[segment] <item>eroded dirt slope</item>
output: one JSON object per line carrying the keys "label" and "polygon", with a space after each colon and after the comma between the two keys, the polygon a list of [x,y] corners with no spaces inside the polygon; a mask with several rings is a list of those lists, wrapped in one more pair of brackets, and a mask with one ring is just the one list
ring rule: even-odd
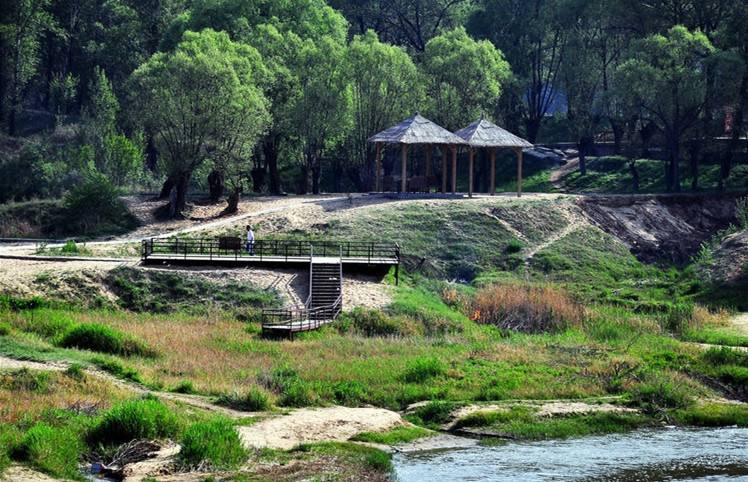
{"label": "eroded dirt slope", "polygon": [[648,262],[661,262],[682,265],[688,262],[703,242],[707,240],[717,231],[726,227],[735,219],[735,198],[728,196],[681,196],[634,196],[587,197],[579,198],[577,202],[590,222],[625,243],[639,259]]}

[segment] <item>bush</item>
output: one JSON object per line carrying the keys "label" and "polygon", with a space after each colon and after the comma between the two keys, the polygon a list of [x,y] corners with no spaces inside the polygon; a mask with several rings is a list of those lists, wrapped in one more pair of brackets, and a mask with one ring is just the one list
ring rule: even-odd
{"label": "bush", "polygon": [[444,364],[439,360],[435,358],[417,358],[409,363],[403,376],[403,378],[406,382],[415,383],[422,383],[431,378],[442,375],[446,370]]}
{"label": "bush", "polygon": [[97,172],[90,172],[84,182],[77,185],[67,193],[63,200],[67,225],[74,228],[73,232],[84,234],[93,234],[99,232],[124,232],[134,228],[137,224],[135,219],[118,198],[119,191],[107,177]]}
{"label": "bush", "polygon": [[79,249],[76,243],[72,240],[68,240],[63,246],[60,250],[62,252],[60,253],[71,254],[75,254],[79,253]]}
{"label": "bush", "polygon": [[693,403],[693,399],[687,388],[676,382],[663,378],[656,378],[649,382],[642,383],[634,387],[631,393],[631,402],[642,409],[645,413],[654,414],[661,414],[668,409],[680,409],[688,407]]}
{"label": "bush", "polygon": [[134,369],[123,365],[115,360],[108,360],[103,358],[95,357],[90,361],[99,368],[119,378],[132,381],[138,383],[144,383],[139,373]]}
{"label": "bush", "polygon": [[748,354],[737,349],[726,347],[714,347],[708,349],[703,355],[704,360],[708,363],[719,366],[720,365],[735,365],[744,367],[748,367]]}
{"label": "bush", "polygon": [[89,324],[80,324],[74,326],[64,333],[58,343],[61,347],[84,349],[117,355],[126,356],[131,356],[136,355],[150,357],[155,356],[155,352],[144,345],[144,344],[108,326],[95,323]]}
{"label": "bush", "polygon": [[24,391],[25,392],[31,392],[39,394],[46,394],[51,392],[51,377],[49,372],[41,371],[33,371],[26,368],[22,368],[4,375],[0,375],[0,386],[12,392]]}
{"label": "bush", "polygon": [[179,422],[177,418],[165,405],[155,398],[145,398],[136,400],[127,401],[114,406],[104,414],[99,423],[95,426],[90,435],[90,440],[94,443],[105,445],[115,445],[125,443],[137,439],[154,439],[168,437],[173,437],[179,432]]}
{"label": "bush", "polygon": [[403,319],[388,316],[380,310],[371,309],[367,309],[360,307],[356,307],[351,312],[343,314],[340,321],[344,324],[348,323],[352,327],[354,331],[365,336],[373,337],[378,336],[404,336],[416,334],[417,330]]}
{"label": "bush", "polygon": [[11,325],[6,322],[0,322],[0,336],[4,336],[9,335],[12,329]]}
{"label": "bush", "polygon": [[222,395],[217,399],[217,403],[234,409],[248,411],[262,411],[270,409],[270,401],[267,393],[260,389],[252,386],[245,394],[234,393],[226,395]]}
{"label": "bush", "polygon": [[520,252],[524,247],[523,243],[517,239],[513,239],[508,242],[506,247],[505,249],[508,254],[512,254]]}
{"label": "bush", "polygon": [[492,285],[481,289],[476,293],[472,308],[472,319],[480,323],[491,324],[501,329],[512,330],[529,333],[538,333],[559,331],[568,327],[581,324],[584,319],[584,310],[580,305],[573,301],[566,291],[548,286],[532,287],[513,285]]}
{"label": "bush", "polygon": [[192,394],[196,393],[194,386],[191,381],[187,380],[181,380],[171,391],[175,393],[188,394]]}
{"label": "bush", "polygon": [[57,477],[73,479],[79,478],[78,463],[81,457],[83,445],[78,437],[70,429],[57,428],[41,423],[37,423],[26,432],[19,448],[20,456],[32,465],[45,472]]}
{"label": "bush", "polygon": [[314,404],[317,398],[312,390],[310,385],[299,377],[298,373],[294,369],[287,367],[280,367],[273,370],[270,375],[263,375],[259,377],[259,382],[264,386],[280,395],[278,402],[280,406],[299,407],[308,406]]}
{"label": "bush", "polygon": [[179,456],[182,461],[191,466],[195,466],[207,462],[212,469],[229,469],[238,467],[247,457],[247,453],[241,443],[238,433],[229,419],[217,418],[209,421],[196,423],[188,427],[181,438],[180,443],[182,447]]}
{"label": "bush", "polygon": [[361,402],[365,397],[365,387],[359,382],[354,380],[352,381],[342,381],[338,382],[333,385],[333,392],[336,403],[348,406],[354,406]]}
{"label": "bush", "polygon": [[408,418],[414,423],[431,428],[439,429],[439,425],[445,424],[450,419],[452,412],[459,406],[453,402],[436,401],[431,401],[425,405],[418,407]]}

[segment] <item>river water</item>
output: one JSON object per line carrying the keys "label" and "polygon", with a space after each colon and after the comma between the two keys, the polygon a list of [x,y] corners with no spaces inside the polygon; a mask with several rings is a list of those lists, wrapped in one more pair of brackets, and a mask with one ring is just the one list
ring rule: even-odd
{"label": "river water", "polygon": [[474,481],[590,481],[634,482],[655,481],[748,481],[748,429],[732,428],[704,429],[664,428],[643,430],[621,434],[535,442],[513,442],[497,445],[480,445],[459,449],[398,453],[393,458],[398,482]]}

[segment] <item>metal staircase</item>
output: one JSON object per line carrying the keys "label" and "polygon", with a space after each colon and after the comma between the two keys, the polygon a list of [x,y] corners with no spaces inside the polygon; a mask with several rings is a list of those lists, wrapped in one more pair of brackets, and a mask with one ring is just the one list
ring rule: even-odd
{"label": "metal staircase", "polygon": [[309,279],[309,295],[303,307],[288,309],[267,309],[262,312],[262,334],[290,336],[297,332],[307,331],[317,329],[321,326],[335,320],[342,310],[342,257],[314,256],[312,252],[310,264]]}

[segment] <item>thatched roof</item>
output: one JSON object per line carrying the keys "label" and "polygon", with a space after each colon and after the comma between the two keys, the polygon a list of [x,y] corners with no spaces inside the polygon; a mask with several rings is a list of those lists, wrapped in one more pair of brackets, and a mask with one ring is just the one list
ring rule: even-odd
{"label": "thatched roof", "polygon": [[520,147],[525,148],[534,147],[531,143],[511,133],[483,118],[456,132],[455,134],[466,141],[470,146],[477,147]]}
{"label": "thatched roof", "polygon": [[369,138],[368,142],[396,143],[409,144],[434,144],[463,145],[467,143],[458,136],[416,113],[415,115]]}

